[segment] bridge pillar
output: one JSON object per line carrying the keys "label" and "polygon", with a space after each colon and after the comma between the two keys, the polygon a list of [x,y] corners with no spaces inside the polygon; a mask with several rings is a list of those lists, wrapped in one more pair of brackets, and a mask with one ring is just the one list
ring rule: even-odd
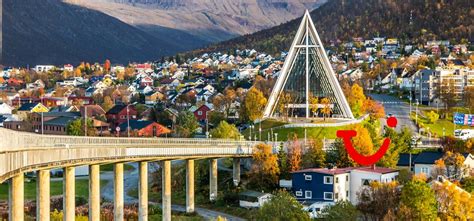
{"label": "bridge pillar", "polygon": [[233,181],[235,186],[238,186],[240,182],[240,158],[234,158],[233,161]]}
{"label": "bridge pillar", "polygon": [[218,170],[217,163],[217,159],[212,159],[211,158],[209,167],[210,171],[209,170],[210,178],[210,201],[215,201],[217,198],[217,193],[218,175],[217,177]]}
{"label": "bridge pillar", "polygon": [[118,163],[114,164],[114,220],[117,221],[123,221],[124,217],[124,176],[123,163]]}
{"label": "bridge pillar", "polygon": [[100,221],[100,165],[90,165],[89,168],[89,220],[92,221]]}
{"label": "bridge pillar", "polygon": [[194,198],[195,194],[194,187],[195,184],[194,179],[194,160],[187,160],[186,163],[186,211],[187,213],[191,213],[195,211]]}
{"label": "bridge pillar", "polygon": [[39,170],[41,171],[37,171],[36,202],[37,206],[37,212],[36,216],[38,221],[49,221],[50,219],[50,170]]}
{"label": "bridge pillar", "polygon": [[171,161],[169,160],[164,160],[166,161],[162,161],[162,205],[163,211],[162,220],[165,221],[171,221]]}
{"label": "bridge pillar", "polygon": [[63,214],[64,212],[63,220],[66,221],[74,221],[75,219],[75,168],[73,167],[67,167],[63,169]]}
{"label": "bridge pillar", "polygon": [[21,173],[12,178],[9,182],[9,220],[11,221],[24,220],[24,175],[25,174]]}
{"label": "bridge pillar", "polygon": [[140,162],[139,165],[139,216],[138,214],[139,221],[147,221],[148,219],[148,163],[146,162]]}

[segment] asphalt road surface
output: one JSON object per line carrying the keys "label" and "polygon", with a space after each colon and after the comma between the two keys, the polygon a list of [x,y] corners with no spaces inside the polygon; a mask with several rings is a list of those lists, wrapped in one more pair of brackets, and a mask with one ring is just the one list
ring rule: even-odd
{"label": "asphalt road surface", "polygon": [[[385,109],[385,114],[391,114],[397,118],[398,122],[396,129],[398,132],[404,127],[408,127],[413,133],[417,133],[417,129],[414,123],[409,116],[410,108],[408,104],[401,100],[395,97],[389,95],[381,94],[370,94],[369,96],[383,105]],[[384,125],[386,124],[385,119],[381,121]],[[412,111],[415,111],[414,106],[412,106]]]}

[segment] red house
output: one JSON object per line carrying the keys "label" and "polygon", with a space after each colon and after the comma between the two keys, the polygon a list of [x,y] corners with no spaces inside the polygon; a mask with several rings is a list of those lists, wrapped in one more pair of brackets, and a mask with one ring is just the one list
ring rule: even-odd
{"label": "red house", "polygon": [[193,111],[193,113],[198,121],[205,121],[207,117],[208,113],[213,109],[208,105],[204,104],[198,108]]}
{"label": "red house", "polygon": [[153,86],[153,79],[151,77],[147,76],[147,77],[142,78],[140,84],[140,85],[144,87],[149,86]]}
{"label": "red house", "polygon": [[128,136],[128,132],[127,129],[129,125],[130,127],[130,136],[147,137],[158,137],[171,132],[169,129],[164,126],[153,121],[143,120],[131,120],[128,122],[124,122],[119,125],[120,129],[120,132],[121,136]]}
{"label": "red house", "polygon": [[107,120],[112,125],[110,126],[115,127],[119,125],[124,122],[127,122],[127,119],[134,120],[138,119],[137,118],[138,113],[133,105],[118,104],[113,107],[113,108],[106,112],[106,116]]}

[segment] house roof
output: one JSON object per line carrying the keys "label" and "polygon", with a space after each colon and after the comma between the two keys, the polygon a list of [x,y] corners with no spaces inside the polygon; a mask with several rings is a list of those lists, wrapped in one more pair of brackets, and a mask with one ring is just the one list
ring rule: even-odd
{"label": "house roof", "polygon": [[121,112],[127,105],[123,104],[116,104],[115,106],[105,113],[108,114],[117,114]]}
{"label": "house roof", "polygon": [[417,164],[434,164],[436,160],[437,160],[443,157],[444,153],[440,152],[435,152],[426,151],[422,152],[415,158],[414,163]]}
{"label": "house roof", "polygon": [[44,122],[44,125],[64,126],[65,127],[71,122],[78,118],[79,117],[73,117],[61,116],[63,117],[58,117],[48,121]]}
{"label": "house roof", "polygon": [[[410,162],[409,160],[410,154],[406,153],[402,153],[399,155],[399,159],[397,165],[398,166],[409,166],[409,162]],[[411,159],[412,166],[414,163],[415,158],[419,155],[417,154],[412,154],[412,161]]]}
{"label": "house roof", "polygon": [[21,106],[18,110],[19,111],[30,111],[38,105],[40,104],[37,102],[33,103],[26,103]]}
{"label": "house roof", "polygon": [[269,193],[264,193],[256,191],[248,190],[240,193],[238,194],[241,196],[253,197],[258,198],[266,195]]}
{"label": "house roof", "polygon": [[399,170],[389,168],[375,167],[358,167],[360,168],[356,168],[353,170],[357,170],[361,171],[375,173],[384,174],[396,172]]}
{"label": "house roof", "polygon": [[292,172],[293,173],[306,173],[310,172],[317,173],[328,174],[335,175],[340,174],[347,173],[354,169],[353,167],[349,167],[345,168],[335,168],[331,169],[325,168],[310,168]]}
{"label": "house roof", "polygon": [[[104,115],[106,113],[101,106],[97,105],[86,105],[87,109],[87,115],[88,117]],[[81,106],[83,107],[80,107],[80,111],[82,116],[84,116],[85,108],[85,106]]]}

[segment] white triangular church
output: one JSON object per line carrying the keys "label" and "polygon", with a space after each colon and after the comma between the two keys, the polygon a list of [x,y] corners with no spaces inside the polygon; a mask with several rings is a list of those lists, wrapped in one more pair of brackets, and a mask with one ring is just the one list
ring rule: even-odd
{"label": "white triangular church", "polygon": [[289,93],[291,98],[291,102],[285,106],[292,109],[292,117],[304,117],[308,118],[315,117],[311,110],[311,97],[318,97],[320,101],[323,98],[328,98],[331,102],[331,117],[336,118],[354,119],[353,115],[329,61],[324,48],[308,11],[306,11],[285,61],[284,65],[271,94],[264,112],[263,118],[273,118],[278,108],[280,98],[283,93]]}

